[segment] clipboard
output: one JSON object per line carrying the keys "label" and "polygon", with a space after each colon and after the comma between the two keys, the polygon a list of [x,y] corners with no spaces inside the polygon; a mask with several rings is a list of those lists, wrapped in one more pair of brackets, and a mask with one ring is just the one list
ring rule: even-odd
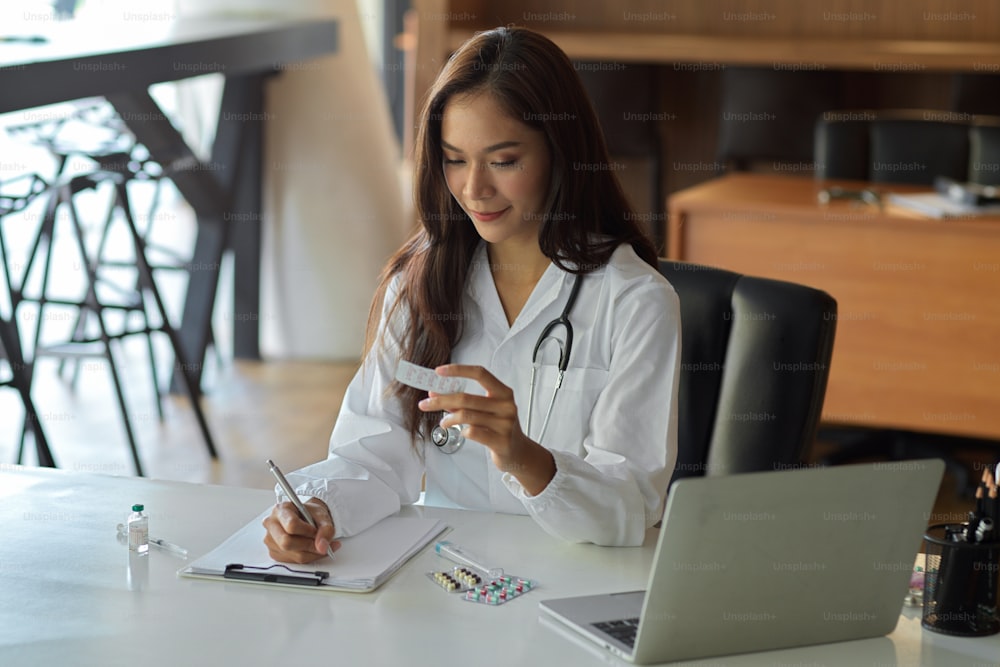
{"label": "clipboard", "polygon": [[342,545],[333,558],[326,557],[309,564],[294,564],[280,563],[270,558],[263,542],[265,530],[261,522],[271,512],[269,508],[214,549],[178,571],[178,576],[257,585],[291,587],[301,590],[367,592],[377,589],[403,565],[448,528],[441,520],[427,518],[390,516],[359,534],[341,539]]}

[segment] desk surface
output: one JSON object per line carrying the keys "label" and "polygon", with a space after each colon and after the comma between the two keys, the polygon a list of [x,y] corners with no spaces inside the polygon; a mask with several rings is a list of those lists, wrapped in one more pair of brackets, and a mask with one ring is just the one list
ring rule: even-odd
{"label": "desk surface", "polygon": [[897,221],[901,224],[912,225],[960,227],[1000,224],[1000,215],[982,215],[961,217],[942,220],[919,214],[888,203],[882,209],[856,201],[836,200],[822,205],[816,197],[822,189],[837,186],[850,190],[871,189],[880,193],[919,193],[934,190],[930,185],[879,183],[843,180],[821,180],[801,175],[734,172],[718,178],[711,179],[671,195],[668,204],[676,210],[690,209],[751,212],[758,211],[763,214],[808,212],[826,216],[829,221],[855,222],[862,225],[875,221]]}
{"label": "desk surface", "polygon": [[[656,535],[652,530],[642,548],[611,548],[563,543],[545,534],[529,517],[409,507],[404,512],[442,518],[454,529],[449,538],[483,554],[510,572],[538,580],[540,588],[499,608],[472,604],[439,590],[424,574],[448,565],[431,551],[421,552],[375,593],[321,593],[179,578],[176,573],[187,561],[155,549],[146,557],[134,557],[115,538],[115,527],[133,502],[145,503],[150,517],[150,534],[187,547],[193,560],[211,549],[274,501],[270,491],[104,476],[56,470],[2,466],[0,472],[0,664],[11,666],[51,664],[98,665],[166,665],[310,664],[329,655],[340,665],[552,665],[625,664],[586,648],[540,621],[537,603],[542,598],[642,588],[651,564]],[[721,658],[697,664],[728,665],[989,665],[1000,652],[1000,636],[968,640],[922,632],[917,611],[906,609],[895,631],[886,638]]]}

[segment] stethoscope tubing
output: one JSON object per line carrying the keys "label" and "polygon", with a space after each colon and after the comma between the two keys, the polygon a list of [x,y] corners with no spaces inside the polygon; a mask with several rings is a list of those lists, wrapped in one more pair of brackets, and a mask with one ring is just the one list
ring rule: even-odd
{"label": "stethoscope tubing", "polygon": [[[560,316],[546,325],[543,329],[533,349],[526,427],[527,434],[530,438],[533,410],[536,372],[539,367],[538,354],[540,348],[546,340],[555,340],[559,347],[558,374],[538,438],[539,443],[544,438],[555,401],[562,384],[568,365],[572,349],[574,329],[568,317],[577,298],[582,280],[582,274],[576,274],[569,297]],[[554,329],[560,325],[565,329],[566,338],[564,343],[551,336]]]}
{"label": "stethoscope tubing", "polygon": [[[576,274],[568,299],[559,317],[551,321],[544,327],[537,340],[532,353],[526,426],[526,434],[531,438],[533,409],[537,370],[540,366],[538,359],[539,350],[546,341],[555,341],[559,348],[559,357],[557,378],[544,418],[537,442],[542,442],[549,423],[556,398],[562,385],[572,349],[574,329],[568,317],[576,301],[582,280],[582,274]],[[465,443],[459,426],[453,426],[446,429],[437,426],[432,433],[432,440],[439,450],[447,454],[455,453]],[[563,342],[551,334],[559,325],[563,327],[566,338]]]}

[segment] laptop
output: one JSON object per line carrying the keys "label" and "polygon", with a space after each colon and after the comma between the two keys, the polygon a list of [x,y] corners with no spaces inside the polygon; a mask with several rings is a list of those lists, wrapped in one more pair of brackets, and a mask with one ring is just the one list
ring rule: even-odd
{"label": "laptop", "polygon": [[883,636],[896,627],[913,568],[945,468],[941,460],[929,459],[681,479],[671,487],[646,590],[542,600],[541,613],[627,661],[643,664],[700,658]]}

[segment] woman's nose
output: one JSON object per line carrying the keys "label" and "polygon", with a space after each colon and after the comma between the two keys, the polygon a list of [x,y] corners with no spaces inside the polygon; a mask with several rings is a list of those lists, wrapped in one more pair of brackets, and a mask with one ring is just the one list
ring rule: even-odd
{"label": "woman's nose", "polygon": [[486,165],[471,165],[465,182],[464,193],[466,197],[472,200],[480,200],[489,199],[495,193],[489,172]]}

